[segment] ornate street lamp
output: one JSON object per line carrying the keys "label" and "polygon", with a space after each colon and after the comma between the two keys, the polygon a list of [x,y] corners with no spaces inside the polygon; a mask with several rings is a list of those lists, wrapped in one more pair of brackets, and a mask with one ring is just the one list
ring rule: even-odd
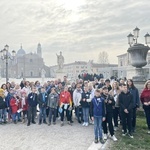
{"label": "ornate street lamp", "polygon": [[149,51],[150,47],[147,45],[150,44],[150,35],[147,33],[145,36],[145,42],[147,46],[146,46],[143,44],[137,43],[137,38],[139,37],[139,33],[140,29],[136,27],[133,31],[134,35],[131,34],[131,33],[127,36],[128,38],[128,43],[130,46],[127,50],[131,57],[131,65],[135,67],[136,67],[136,76],[133,77],[133,80],[136,81],[145,81],[144,71],[143,71],[142,67],[144,67],[147,63],[146,59],[148,51]]}
{"label": "ornate street lamp", "polygon": [[[9,58],[11,60],[13,60],[16,54],[15,50],[12,51],[12,55],[9,54],[9,46],[7,45],[5,45],[4,49],[0,51],[1,55],[1,59],[4,60],[6,60],[6,83],[7,83],[9,79],[8,76],[8,62]],[[11,56],[12,56],[12,57],[11,58]]]}

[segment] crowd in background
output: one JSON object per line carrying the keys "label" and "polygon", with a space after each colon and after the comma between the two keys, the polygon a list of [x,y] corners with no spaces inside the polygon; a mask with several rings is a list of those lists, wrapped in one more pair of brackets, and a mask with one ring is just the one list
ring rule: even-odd
{"label": "crowd in background", "polygon": [[102,79],[104,77],[95,75],[89,80],[90,74],[84,75],[79,75],[79,79],[74,82],[70,83],[65,75],[63,81],[60,80],[48,81],[42,85],[39,81],[34,82],[30,82],[24,79],[20,84],[14,82],[3,84],[1,85],[0,94],[0,124],[12,123],[17,124],[18,122],[27,123],[27,126],[29,126],[36,123],[35,119],[38,118],[38,124],[40,125],[43,123],[49,126],[52,124],[54,125],[59,121],[61,126],[64,126],[66,121],[68,125],[72,126],[75,120],[74,117],[74,112],[77,120],[80,125],[87,127],[91,124],[95,124],[94,125],[95,144],[99,140],[102,144],[108,137],[108,133],[110,134],[110,138],[114,141],[118,141],[115,136],[115,132],[118,128],[120,124],[122,128],[122,136],[130,135],[128,136],[133,139],[133,135],[136,129],[136,111],[140,106],[140,101],[141,101],[145,114],[148,128],[148,132],[150,135],[150,80],[147,81],[140,96],[138,90],[131,79],[126,79],[128,80],[121,79],[117,82],[114,78],[112,79]]}

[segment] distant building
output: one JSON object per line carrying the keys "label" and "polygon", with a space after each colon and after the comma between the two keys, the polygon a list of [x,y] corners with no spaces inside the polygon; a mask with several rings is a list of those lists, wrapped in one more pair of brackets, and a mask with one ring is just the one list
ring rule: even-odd
{"label": "distant building", "polygon": [[[104,78],[106,75],[105,70],[107,70],[107,78],[108,76],[111,77],[108,75],[112,75],[111,76],[116,74],[117,68],[116,70],[117,64],[102,64],[94,63],[94,62],[90,60],[89,62],[81,61],[76,61],[72,63],[64,64],[64,68],[63,69],[66,74],[67,75],[69,79],[74,79],[78,78],[78,75],[81,74],[85,73],[94,74],[104,74]],[[51,66],[50,69],[50,73],[51,77],[56,77],[56,73],[58,69],[58,67],[56,64],[55,66]],[[115,71],[111,68],[114,67],[115,67],[116,71],[114,72]]]}
{"label": "distant building", "polygon": [[[42,76],[41,73],[43,68],[45,71],[45,77],[49,77],[50,75],[50,71],[48,66],[46,66],[43,60],[42,55],[42,50],[40,42],[37,47],[37,52],[35,53],[28,53],[26,54],[25,50],[22,48],[22,44],[19,50],[17,51],[16,56],[14,60],[9,60],[9,65],[8,73],[9,78],[38,78]],[[1,77],[5,77],[6,75],[6,65],[4,61],[2,61],[1,64]]]}

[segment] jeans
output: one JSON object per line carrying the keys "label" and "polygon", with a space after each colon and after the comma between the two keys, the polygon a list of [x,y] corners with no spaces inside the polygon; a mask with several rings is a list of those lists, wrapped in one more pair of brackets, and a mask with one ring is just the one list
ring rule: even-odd
{"label": "jeans", "polygon": [[102,116],[96,117],[94,115],[94,129],[95,139],[97,139],[99,138],[97,137],[102,138]]}
{"label": "jeans", "polygon": [[29,106],[28,109],[28,123],[30,123],[32,117],[32,122],[34,122],[36,111],[36,107],[33,107]]}
{"label": "jeans", "polygon": [[56,122],[57,109],[53,108],[49,108],[49,123],[51,123],[52,117],[53,115],[53,122]]}
{"label": "jeans", "polygon": [[144,108],[146,119],[147,124],[149,131],[150,129],[150,106],[145,106]]}
{"label": "jeans", "polygon": [[12,116],[12,120],[15,121],[16,121],[16,118],[18,114],[17,112],[15,113],[13,113]]}
{"label": "jeans", "polygon": [[132,112],[127,113],[123,112],[121,112],[122,116],[122,123],[123,129],[126,134],[127,130],[127,127],[125,126],[128,126],[128,130],[130,134],[131,133],[132,121],[131,123],[132,119]]}
{"label": "jeans", "polygon": [[46,120],[46,107],[41,107],[40,110],[39,118],[39,122],[41,122],[42,120],[43,117],[43,121],[47,121]]}
{"label": "jeans", "polygon": [[1,123],[3,118],[4,122],[6,121],[6,109],[0,109],[0,121]]}
{"label": "jeans", "polygon": [[89,121],[89,108],[82,108],[83,115],[83,119],[85,123],[88,123]]}
{"label": "jeans", "polygon": [[111,136],[115,135],[114,134],[114,130],[112,122],[113,114],[110,112],[109,111],[106,115],[106,120],[102,122],[104,123],[102,123],[104,134],[107,134],[108,132],[107,128],[107,124],[108,122],[109,131]]}

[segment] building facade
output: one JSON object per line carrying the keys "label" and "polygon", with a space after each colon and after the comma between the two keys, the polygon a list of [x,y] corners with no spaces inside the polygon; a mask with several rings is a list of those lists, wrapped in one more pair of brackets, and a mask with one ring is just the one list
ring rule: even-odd
{"label": "building facade", "polygon": [[[38,78],[42,76],[42,72],[44,69],[44,76],[46,77],[50,77],[50,70],[48,66],[46,66],[43,60],[42,55],[42,50],[40,42],[37,46],[37,51],[34,53],[26,53],[24,49],[22,48],[22,44],[19,50],[17,51],[16,56],[14,59],[15,60],[9,60],[8,65],[9,69],[8,70],[8,77],[11,78]],[[5,79],[6,73],[6,62],[1,60],[1,77],[4,77]]]}

